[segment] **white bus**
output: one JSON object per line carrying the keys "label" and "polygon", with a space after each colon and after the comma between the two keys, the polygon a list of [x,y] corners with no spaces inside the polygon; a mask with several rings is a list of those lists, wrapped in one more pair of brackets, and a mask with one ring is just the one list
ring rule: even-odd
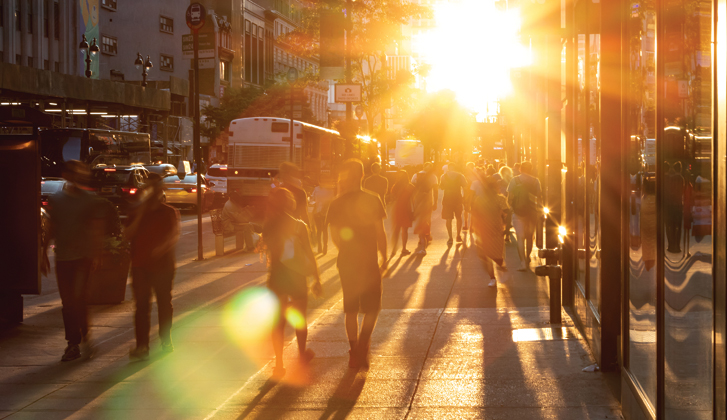
{"label": "white bus", "polygon": [[[253,204],[268,196],[273,179],[277,175],[280,164],[290,160],[290,119],[267,117],[235,119],[229,125],[228,165],[227,190],[229,194],[237,190]],[[303,171],[304,175],[317,182],[335,181],[337,166],[343,158],[344,142],[337,131],[294,120],[294,161]]]}

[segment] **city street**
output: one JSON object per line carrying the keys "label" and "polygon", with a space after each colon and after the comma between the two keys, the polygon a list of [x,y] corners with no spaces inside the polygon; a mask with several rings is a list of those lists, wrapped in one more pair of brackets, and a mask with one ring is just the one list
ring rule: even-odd
{"label": "city street", "polygon": [[[43,295],[25,297],[25,321],[20,327],[0,333],[0,419],[268,419],[272,418],[317,419],[367,418],[394,419],[445,419],[472,418],[503,419],[620,419],[618,375],[581,371],[594,363],[584,340],[565,311],[561,327],[548,325],[547,280],[529,272],[498,271],[498,288],[488,288],[485,273],[469,242],[447,247],[444,224],[435,211],[434,239],[425,257],[408,256],[391,262],[391,275],[384,280],[384,308],[373,336],[371,368],[367,371],[348,370],[348,344],[344,329],[340,286],[335,265],[335,249],[319,258],[325,297],[309,300],[309,347],[317,353],[308,369],[299,366],[291,327],[286,330],[286,375],[280,383],[270,380],[273,365],[268,326],[272,306],[265,291],[266,267],[257,254],[231,253],[216,258],[209,217],[204,218],[205,261],[196,262],[196,220],[193,214],[183,213],[182,235],[177,247],[178,264],[174,293],[174,354],[162,354],[153,339],[150,361],[130,363],[127,354],[134,341],[133,308],[129,286],[124,304],[93,307],[91,320],[98,351],[94,358],[60,363],[65,345],[59,298],[52,278],[45,280]],[[506,262],[514,268],[517,256],[515,246],[508,244]],[[234,250],[234,238],[229,238],[226,249]]]}

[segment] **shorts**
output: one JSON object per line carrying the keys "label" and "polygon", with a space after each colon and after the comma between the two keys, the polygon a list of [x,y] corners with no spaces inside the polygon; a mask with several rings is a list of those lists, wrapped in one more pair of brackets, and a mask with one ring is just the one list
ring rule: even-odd
{"label": "shorts", "polygon": [[375,277],[371,276],[366,279],[359,275],[353,276],[347,276],[341,275],[341,280],[343,295],[343,299],[344,313],[377,313],[381,310],[382,304],[382,280],[380,275]]}
{"label": "shorts", "polygon": [[463,205],[462,200],[458,200],[450,202],[443,201],[442,206],[442,218],[447,220],[452,219],[456,217],[461,217],[463,209]]}

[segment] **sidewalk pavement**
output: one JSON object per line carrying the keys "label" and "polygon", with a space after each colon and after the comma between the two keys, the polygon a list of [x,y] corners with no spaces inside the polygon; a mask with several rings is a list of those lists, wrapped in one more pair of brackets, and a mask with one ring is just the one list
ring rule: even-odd
{"label": "sidewalk pavement", "polygon": [[[568,314],[563,312],[563,325],[549,326],[547,281],[529,272],[498,271],[498,287],[489,289],[482,265],[469,245],[445,246],[446,234],[440,220],[435,220],[434,240],[424,258],[412,256],[392,261],[392,273],[384,285],[384,307],[372,339],[372,361],[369,371],[348,370],[348,344],[344,329],[340,288],[333,254],[318,259],[323,271],[324,298],[309,302],[309,346],[317,355],[308,368],[296,365],[297,347],[289,327],[285,353],[288,372],[280,384],[270,380],[273,366],[268,327],[273,309],[264,288],[265,268],[256,255],[236,253],[199,262],[180,260],[175,289],[174,354],[162,355],[154,342],[150,361],[130,364],[126,353],[133,343],[133,308],[131,303],[97,307],[91,322],[100,352],[92,359],[63,363],[59,361],[64,345],[58,293],[39,297],[27,306],[25,325],[0,334],[0,419],[268,419],[272,418],[313,419],[373,418],[384,419],[619,419],[620,411],[617,374],[581,372],[594,362]],[[514,267],[517,258],[514,246],[508,245],[506,261]],[[287,318],[296,323],[295,313]]]}

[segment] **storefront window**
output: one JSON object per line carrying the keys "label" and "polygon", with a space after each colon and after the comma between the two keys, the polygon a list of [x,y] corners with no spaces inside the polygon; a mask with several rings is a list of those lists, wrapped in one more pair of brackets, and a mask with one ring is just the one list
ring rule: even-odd
{"label": "storefront window", "polygon": [[661,214],[663,229],[664,279],[664,373],[665,419],[698,418],[712,418],[712,390],[713,352],[712,341],[713,321],[712,298],[712,164],[712,67],[711,62],[712,2],[700,0],[665,1],[662,14],[664,43],[662,47],[665,91],[662,112],[665,126],[661,135]]}
{"label": "storefront window", "polygon": [[[584,291],[586,286],[585,279],[587,231],[586,212],[586,193],[587,183],[585,179],[585,161],[587,142],[585,142],[588,115],[587,85],[587,73],[586,69],[587,63],[586,50],[587,46],[585,33],[579,33],[577,37],[578,52],[577,75],[578,81],[576,94],[577,100],[576,116],[577,120],[577,147],[576,156],[577,162],[576,223],[577,267],[576,280],[583,287]],[[585,32],[585,25],[582,24],[580,32]]]}
{"label": "storefront window", "polygon": [[627,312],[629,329],[628,360],[627,367],[637,384],[644,392],[652,409],[656,406],[656,372],[657,368],[656,351],[656,262],[657,256],[656,153],[655,129],[656,119],[656,72],[655,52],[656,48],[656,10],[653,2],[632,3],[627,22],[628,70],[625,74],[627,88],[624,96],[626,107],[625,124],[629,139],[626,160],[626,166],[629,176],[627,191],[628,197],[628,210],[627,217],[629,245],[627,249],[628,275],[628,307]]}
{"label": "storefront window", "polygon": [[588,30],[588,114],[588,134],[586,175],[587,201],[588,199],[586,218],[587,224],[588,270],[588,298],[596,312],[600,313],[599,300],[601,278],[600,273],[600,198],[601,190],[600,167],[601,127],[600,121],[601,109],[600,70],[601,47],[600,28],[600,3],[595,3],[588,4],[589,25]]}

